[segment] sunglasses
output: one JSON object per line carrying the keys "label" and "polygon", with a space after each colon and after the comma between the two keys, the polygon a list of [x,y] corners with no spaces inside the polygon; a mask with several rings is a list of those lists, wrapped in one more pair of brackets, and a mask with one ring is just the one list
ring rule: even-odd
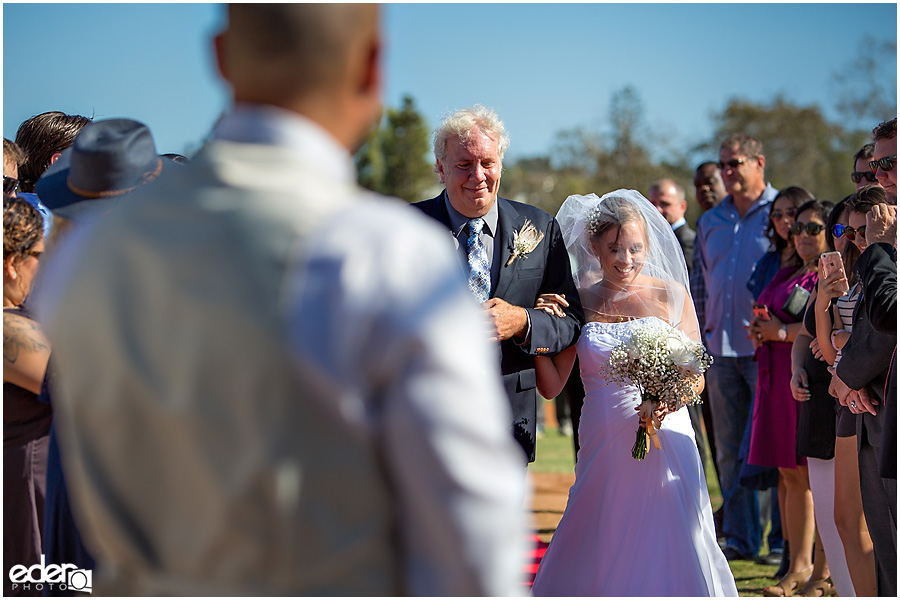
{"label": "sunglasses", "polygon": [[855,241],[856,235],[858,234],[864,238],[865,237],[866,225],[860,227],[855,229],[846,225],[836,224],[833,229],[834,238],[846,237],[850,242]]}
{"label": "sunglasses", "polygon": [[18,179],[10,177],[3,175],[3,193],[8,194],[13,194],[17,190],[19,183]]}
{"label": "sunglasses", "polygon": [[870,183],[876,182],[876,176],[874,171],[866,172],[861,172],[855,171],[850,174],[851,180],[855,183],[859,183],[863,178]]}
{"label": "sunglasses", "polygon": [[879,166],[883,171],[888,172],[894,169],[897,159],[897,155],[890,157],[884,157],[880,159],[868,162],[871,169],[874,174],[876,171]]}
{"label": "sunglasses", "polygon": [[796,217],[797,212],[796,208],[789,208],[784,211],[778,210],[772,210],[769,217],[773,220],[781,219],[784,215],[790,218]]}
{"label": "sunglasses", "polygon": [[24,250],[23,254],[31,256],[38,260],[40,260],[40,258],[43,253],[42,251]]}
{"label": "sunglasses", "polygon": [[804,232],[811,236],[816,236],[826,229],[824,225],[816,223],[798,223],[800,222],[792,224],[790,231],[795,236],[802,234]]}
{"label": "sunglasses", "polygon": [[722,171],[726,166],[732,169],[734,169],[743,164],[747,162],[752,158],[756,158],[755,156],[747,158],[733,159],[725,162],[719,161],[716,163],[718,168]]}

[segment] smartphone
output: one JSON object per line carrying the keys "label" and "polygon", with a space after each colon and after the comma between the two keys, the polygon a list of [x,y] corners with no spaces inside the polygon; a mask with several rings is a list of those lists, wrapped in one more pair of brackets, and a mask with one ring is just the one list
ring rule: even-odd
{"label": "smartphone", "polygon": [[840,252],[834,251],[828,252],[821,255],[821,258],[823,265],[824,276],[827,278],[831,273],[842,269],[842,258]]}
{"label": "smartphone", "polygon": [[[834,251],[821,254],[821,259],[823,266],[823,272],[826,279],[831,273],[843,270],[842,258],[840,252]],[[845,294],[849,291],[849,285],[847,284],[845,279],[842,287]]]}
{"label": "smartphone", "polygon": [[755,304],[753,307],[753,314],[756,319],[763,320],[770,320],[769,312],[767,307],[763,305],[759,305]]}

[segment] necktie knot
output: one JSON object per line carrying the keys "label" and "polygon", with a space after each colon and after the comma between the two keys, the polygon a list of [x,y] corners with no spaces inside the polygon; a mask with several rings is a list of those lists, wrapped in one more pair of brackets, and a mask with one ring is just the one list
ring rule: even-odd
{"label": "necktie knot", "polygon": [[484,218],[473,218],[468,221],[469,231],[470,229],[470,235],[480,235],[484,225]]}

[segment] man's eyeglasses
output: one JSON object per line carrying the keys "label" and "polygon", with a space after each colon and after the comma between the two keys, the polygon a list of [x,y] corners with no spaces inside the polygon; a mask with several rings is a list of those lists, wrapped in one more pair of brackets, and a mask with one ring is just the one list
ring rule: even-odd
{"label": "man's eyeglasses", "polygon": [[736,159],[732,159],[724,162],[720,161],[716,162],[718,169],[723,170],[726,166],[732,169],[734,169],[743,164],[747,162],[752,158],[756,158],[754,155],[753,157]]}
{"label": "man's eyeglasses", "polygon": [[824,225],[816,223],[798,223],[793,224],[790,230],[793,235],[797,236],[805,232],[806,233],[811,236],[817,236],[825,229]]}
{"label": "man's eyeglasses", "polygon": [[883,171],[888,172],[894,169],[897,161],[897,155],[890,157],[884,157],[880,159],[868,162],[871,169],[874,174],[876,171],[879,166]]}
{"label": "man's eyeglasses", "polygon": [[18,179],[10,177],[3,175],[3,194],[13,194],[17,190],[19,183]]}
{"label": "man's eyeglasses", "polygon": [[834,238],[846,237],[851,242],[855,240],[857,234],[865,238],[866,224],[860,227],[855,229],[846,225],[836,224],[833,229]]}
{"label": "man's eyeglasses", "polygon": [[34,258],[39,260],[43,252],[41,251],[26,250],[22,253],[29,256],[33,256]]}
{"label": "man's eyeglasses", "polygon": [[852,181],[855,183],[859,183],[863,179],[870,183],[875,183],[877,179],[874,171],[866,172],[853,171],[850,176]]}
{"label": "man's eyeglasses", "polygon": [[784,211],[778,210],[774,210],[770,212],[770,218],[773,220],[781,219],[784,216],[791,218],[795,217],[797,212],[796,208],[789,208]]}

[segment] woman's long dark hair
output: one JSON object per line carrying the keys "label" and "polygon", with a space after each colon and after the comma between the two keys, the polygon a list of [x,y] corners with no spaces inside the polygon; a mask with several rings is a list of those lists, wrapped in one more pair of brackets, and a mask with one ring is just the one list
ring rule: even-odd
{"label": "woman's long dark hair", "polygon": [[[769,206],[769,214],[772,211],[776,201],[782,197],[790,199],[795,209],[811,200],[814,200],[814,196],[804,188],[797,186],[789,186],[778,193],[773,201]],[[788,245],[787,240],[782,239],[777,233],[774,227],[773,221],[769,217],[767,227],[765,231],[765,236],[770,240],[770,250],[780,254]],[[792,264],[801,264],[795,252],[792,256],[782,267]]]}

